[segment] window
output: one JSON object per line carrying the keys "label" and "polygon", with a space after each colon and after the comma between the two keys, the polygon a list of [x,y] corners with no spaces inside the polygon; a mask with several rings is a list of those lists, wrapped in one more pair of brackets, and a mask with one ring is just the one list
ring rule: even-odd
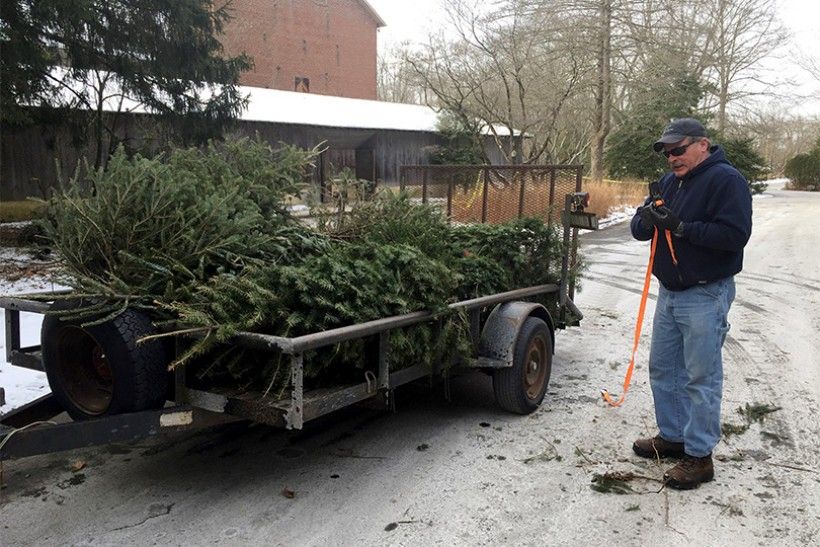
{"label": "window", "polygon": [[306,77],[295,76],[294,91],[308,93],[310,92],[310,79]]}

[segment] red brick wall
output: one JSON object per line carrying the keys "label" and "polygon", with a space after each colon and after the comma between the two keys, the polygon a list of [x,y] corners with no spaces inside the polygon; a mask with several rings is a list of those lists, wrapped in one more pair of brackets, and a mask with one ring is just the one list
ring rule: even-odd
{"label": "red brick wall", "polygon": [[232,0],[233,20],[228,23],[222,41],[227,55],[235,55],[244,51],[254,59],[254,68],[243,75],[240,82],[244,85],[295,91],[295,78],[308,78],[310,93],[376,100],[377,22],[358,0]]}

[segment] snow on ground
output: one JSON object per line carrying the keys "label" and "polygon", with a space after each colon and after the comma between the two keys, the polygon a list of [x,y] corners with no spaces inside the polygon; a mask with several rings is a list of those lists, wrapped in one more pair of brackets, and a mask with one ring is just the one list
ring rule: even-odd
{"label": "snow on ground", "polygon": [[[5,391],[5,404],[0,407],[0,416],[49,392],[48,384],[44,373],[13,366],[5,360],[5,328],[4,311],[0,311],[0,318],[4,319],[0,327],[0,351],[2,351],[2,360],[0,360],[0,385]],[[39,344],[39,335],[42,316],[38,314],[21,313],[21,341],[24,347]]]}
{"label": "snow on ground", "polygon": [[772,179],[764,181],[768,188],[769,189],[783,189],[786,183],[790,182],[790,179],[786,178],[780,178],[776,179]]}
{"label": "snow on ground", "polygon": [[628,221],[635,215],[636,207],[625,205],[622,206],[610,208],[608,214],[605,218],[599,219],[599,229],[603,229],[610,226],[623,222]]}
{"label": "snow on ground", "polygon": [[[510,415],[494,405],[491,378],[481,373],[466,374],[445,385],[411,384],[395,392],[396,413],[353,409],[313,423],[300,432],[237,424],[204,433],[153,439],[15,460],[5,465],[5,489],[0,490],[3,545],[141,545],[145,544],[346,545],[572,545],[767,546],[816,545],[820,532],[820,338],[820,254],[806,251],[820,246],[820,193],[769,191],[773,197],[755,201],[755,228],[737,285],[724,352],[724,391],[722,422],[747,430],[725,437],[715,449],[716,479],[693,491],[660,490],[660,480],[672,460],[646,460],[631,454],[632,439],[656,433],[647,363],[657,282],[653,282],[632,385],[625,404],[615,410],[602,404],[598,388],[620,389],[632,344],[649,244],[633,240],[625,223],[581,236],[588,267],[575,300],[585,317],[580,327],[557,332],[551,380],[545,405],[529,416]],[[622,495],[594,490],[592,480],[605,474],[634,477]],[[759,404],[778,409],[753,422],[746,411]]]}
{"label": "snow on ground", "polygon": [[[52,283],[49,273],[49,262],[40,260],[21,250],[10,248],[0,248],[0,261],[5,267],[0,274],[0,296],[7,296],[64,289],[62,286]],[[0,387],[4,388],[6,403],[0,406],[0,416],[19,406],[48,393],[49,389],[45,374],[40,372],[13,366],[6,361],[5,310],[0,309]],[[39,335],[43,315],[23,312],[20,315],[21,329],[21,343],[23,347],[39,344]]]}

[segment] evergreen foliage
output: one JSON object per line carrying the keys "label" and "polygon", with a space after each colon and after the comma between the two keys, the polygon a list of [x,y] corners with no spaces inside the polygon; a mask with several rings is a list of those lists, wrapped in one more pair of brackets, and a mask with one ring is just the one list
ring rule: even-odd
{"label": "evergreen foliage", "polygon": [[237,273],[250,265],[283,260],[297,252],[320,252],[322,243],[317,237],[301,237],[308,231],[289,218],[283,206],[285,196],[301,191],[305,165],[314,153],[286,146],[274,151],[262,141],[241,139],[221,144],[212,143],[205,149],[179,149],[164,157],[146,158],[139,155],[129,158],[121,148],[113,156],[107,169],[89,170],[88,181],[75,180],[48,202],[42,224],[46,237],[64,260],[68,283],[79,292],[103,296],[111,303],[109,311],[137,304],[149,305],[155,299],[172,301],[185,298],[193,283],[200,283],[219,273]]}
{"label": "evergreen foliage", "polygon": [[[665,79],[638,93],[631,109],[618,114],[618,129],[610,137],[605,163],[610,175],[616,178],[636,178],[649,181],[656,180],[669,169],[663,156],[654,152],[653,145],[671,119],[696,116],[696,109],[704,90],[695,77],[676,76]],[[712,142],[722,145],[728,159],[745,177],[753,194],[762,192],[766,186],[760,181],[768,172],[763,159],[755,148],[753,139],[745,136],[725,137],[708,129],[708,119],[699,116],[707,126],[707,134],[712,135]]]}
{"label": "evergreen foliage", "polygon": [[763,192],[767,185],[761,181],[769,172],[764,160],[756,150],[753,139],[748,137],[736,137],[724,138],[716,137],[717,142],[723,147],[727,158],[743,175],[748,182],[749,188],[752,194],[758,194]]}
{"label": "evergreen foliage", "polygon": [[521,287],[555,282],[558,278],[557,270],[561,266],[554,260],[561,256],[561,243],[555,226],[549,226],[534,218],[523,218],[499,225],[477,224],[461,226],[453,232],[453,246],[465,256],[458,263],[457,269],[462,275],[461,287],[464,298],[468,298],[472,295],[506,291]]}
{"label": "evergreen foliage", "polygon": [[801,190],[817,190],[820,186],[820,139],[819,137],[810,153],[799,154],[790,159],[785,166],[785,175],[791,179],[790,187]]}
{"label": "evergreen foliage", "polygon": [[615,178],[635,178],[643,180],[656,180],[666,171],[667,167],[664,157],[654,152],[652,146],[671,119],[676,118],[693,116],[703,91],[695,76],[660,74],[652,86],[644,88],[637,94],[628,110],[616,114],[617,130],[609,136],[605,164],[610,175]]}
{"label": "evergreen foliage", "polygon": [[[206,150],[186,149],[155,158],[128,157],[120,150],[113,157],[109,169],[92,172],[97,194],[81,193],[79,180],[49,202],[44,224],[47,235],[65,261],[67,283],[86,298],[85,308],[69,312],[91,323],[108,319],[129,306],[146,309],[157,323],[179,331],[201,334],[177,360],[188,364],[202,382],[275,393],[288,383],[282,356],[232,347],[230,339],[240,330],[293,337],[390,316],[424,310],[433,312],[436,321],[391,332],[391,366],[395,368],[423,363],[451,363],[471,356],[468,322],[462,313],[449,310],[448,303],[521,287],[556,281],[560,244],[555,229],[536,219],[520,219],[505,224],[450,226],[439,209],[387,191],[373,195],[361,194],[347,205],[349,214],[311,229],[290,216],[283,205],[287,196],[300,193],[303,170],[313,153],[286,147],[275,151],[260,142],[245,140],[210,145]],[[365,340],[358,340],[306,354],[306,380],[311,386],[361,380]]]}
{"label": "evergreen foliage", "polygon": [[486,163],[481,142],[479,123],[469,127],[453,113],[446,111],[438,125],[438,132],[444,140],[443,144],[430,147],[430,163],[434,165],[474,165]]}
{"label": "evergreen foliage", "polygon": [[206,0],[4,0],[0,12],[0,98],[3,122],[20,123],[35,121],[39,115],[76,125],[78,139],[92,138],[97,147],[95,168],[101,166],[108,152],[103,145],[104,136],[113,137],[115,117],[108,121],[103,116],[104,101],[109,101],[108,109],[121,97],[141,104],[171,124],[180,142],[198,144],[221,134],[224,127],[244,109],[246,101],[237,86],[240,73],[253,66],[248,56],[225,57],[219,37],[229,17],[230,2],[216,5]]}

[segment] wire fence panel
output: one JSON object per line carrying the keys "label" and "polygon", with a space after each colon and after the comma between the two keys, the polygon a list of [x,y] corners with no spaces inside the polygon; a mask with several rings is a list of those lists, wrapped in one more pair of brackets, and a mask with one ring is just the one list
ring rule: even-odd
{"label": "wire fence panel", "polygon": [[483,222],[495,224],[523,217],[537,217],[551,224],[561,222],[561,211],[564,206],[564,196],[581,190],[582,165],[554,165],[536,166],[520,165],[502,166],[480,165],[445,165],[441,166],[402,166],[400,172],[400,186],[413,197],[425,203],[439,206],[451,221],[460,223]]}

